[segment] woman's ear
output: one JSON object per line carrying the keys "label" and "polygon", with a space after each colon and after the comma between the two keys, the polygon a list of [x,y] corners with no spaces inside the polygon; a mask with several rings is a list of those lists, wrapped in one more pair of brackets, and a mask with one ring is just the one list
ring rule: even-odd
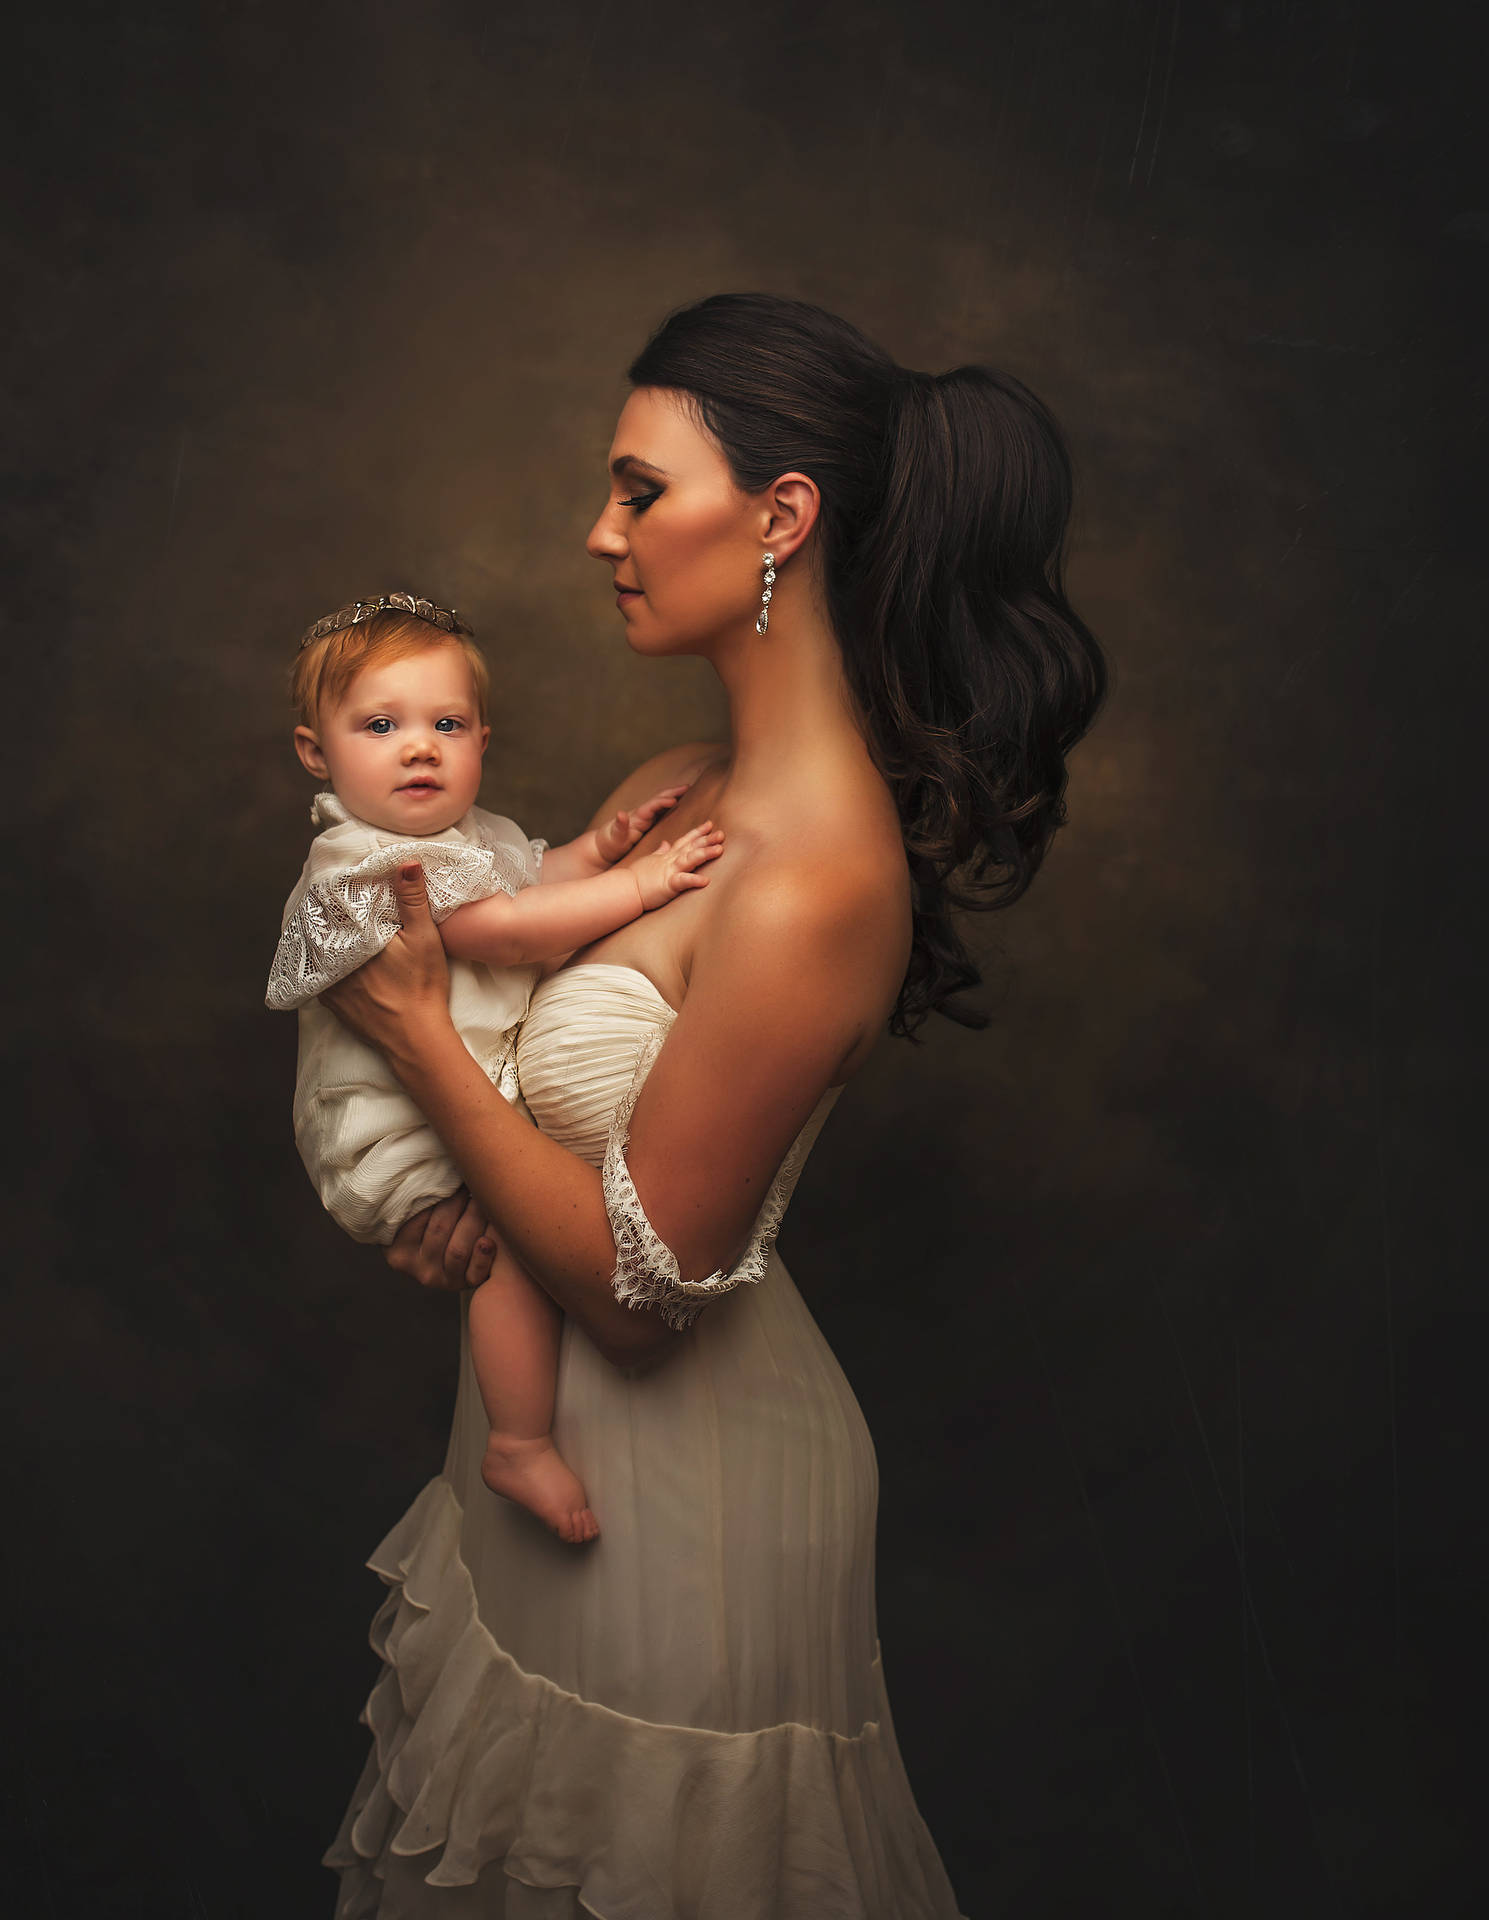
{"label": "woman's ear", "polygon": [[310,729],[302,725],[294,728],[294,743],[297,754],[303,766],[314,776],[321,779],[329,779],[329,769],[317,735]]}
{"label": "woman's ear", "polygon": [[792,471],[782,476],[764,492],[764,512],[761,523],[762,546],[774,555],[778,565],[802,547],[815,527],[820,513],[820,492],[815,482],[803,473]]}

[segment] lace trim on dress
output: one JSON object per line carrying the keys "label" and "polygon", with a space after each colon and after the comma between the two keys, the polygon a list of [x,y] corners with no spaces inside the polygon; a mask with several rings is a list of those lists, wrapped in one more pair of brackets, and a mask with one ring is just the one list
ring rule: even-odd
{"label": "lace trim on dress", "polygon": [[636,1310],[655,1305],[668,1325],[681,1331],[690,1326],[707,1303],[743,1284],[757,1284],[763,1276],[789,1201],[805,1160],[808,1142],[800,1136],[785,1156],[757,1215],[746,1248],[731,1268],[722,1268],[698,1281],[684,1281],[675,1255],[653,1228],[638,1197],[626,1160],[630,1123],[640,1091],[668,1033],[665,1026],[649,1037],[640,1050],[632,1083],[615,1110],[602,1169],[602,1189],[617,1250],[611,1285],[618,1301]]}
{"label": "lace trim on dress", "polygon": [[532,872],[521,848],[493,838],[482,843],[410,840],[378,848],[351,867],[318,880],[309,887],[288,918],[272,964],[265,999],[271,1010],[290,1010],[315,997],[381,951],[402,928],[390,880],[399,867],[416,860],[423,868],[433,918],[439,923],[457,908],[500,892],[514,896],[531,882]]}

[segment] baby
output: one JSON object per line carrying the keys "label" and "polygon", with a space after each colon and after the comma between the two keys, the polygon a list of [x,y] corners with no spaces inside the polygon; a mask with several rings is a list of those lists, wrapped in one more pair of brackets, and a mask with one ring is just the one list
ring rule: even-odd
{"label": "baby", "polygon": [[[542,961],[558,959],[708,880],[701,869],[721,852],[723,837],[709,822],[622,869],[614,865],[686,791],[674,785],[559,848],[528,840],[512,821],[475,807],[486,743],[487,668],[469,629],[453,612],[396,593],[343,608],[308,629],[293,673],[296,751],[305,768],[328,784],[310,810],[318,834],[287,906],[265,1001],[300,1012],[294,1127],[299,1152],[328,1211],[355,1239],[386,1244],[409,1217],[458,1189],[462,1177],[379,1053],[342,1026],[316,996],[386,946],[400,928],[389,879],[400,867],[419,861],[449,958],[451,1015],[467,1047],[508,1099],[520,1099],[511,1049]],[[582,1544],[600,1531],[581,1484],[551,1439],[561,1313],[504,1248],[469,1304],[470,1350],[490,1429],[482,1473],[491,1489],[525,1506],[568,1543]]]}

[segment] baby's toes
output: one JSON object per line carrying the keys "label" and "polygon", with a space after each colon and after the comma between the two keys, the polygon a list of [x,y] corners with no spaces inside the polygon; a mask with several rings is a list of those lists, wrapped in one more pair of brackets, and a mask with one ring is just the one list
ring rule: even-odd
{"label": "baby's toes", "polygon": [[590,1524],[593,1518],[588,1509],[574,1511],[564,1516],[563,1529],[563,1537],[567,1543],[577,1545],[584,1544],[591,1537]]}

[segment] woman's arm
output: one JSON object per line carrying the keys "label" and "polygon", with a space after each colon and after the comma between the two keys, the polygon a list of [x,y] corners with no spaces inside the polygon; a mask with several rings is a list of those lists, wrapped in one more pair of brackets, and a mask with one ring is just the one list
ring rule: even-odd
{"label": "woman's arm", "polygon": [[[866,951],[885,946],[882,875],[874,898],[823,863],[820,873],[775,874],[761,884],[736,882],[713,915],[694,960],[687,1000],[644,1086],[632,1121],[629,1164],[640,1202],[689,1280],[728,1265],[746,1239],[763,1197],[794,1136],[857,1043],[881,1022],[899,978],[890,967],[864,965]],[[428,919],[420,871],[397,882],[406,930],[383,954],[328,994],[335,1011],[383,1051],[461,1169],[475,1201],[521,1260],[614,1364],[631,1367],[657,1355],[676,1338],[654,1311],[624,1307],[612,1291],[615,1245],[598,1171],[528,1125],[493,1088],[450,1024],[437,931]]]}
{"label": "woman's arm", "polygon": [[827,1089],[843,1080],[848,1063],[883,1026],[905,968],[898,902],[882,871],[803,859],[738,876],[705,919],[694,954],[684,1004],[640,1091],[629,1132],[626,1163],[648,1222],[676,1259],[680,1279],[689,1283],[730,1268],[744,1251],[763,1201],[793,1141]]}

